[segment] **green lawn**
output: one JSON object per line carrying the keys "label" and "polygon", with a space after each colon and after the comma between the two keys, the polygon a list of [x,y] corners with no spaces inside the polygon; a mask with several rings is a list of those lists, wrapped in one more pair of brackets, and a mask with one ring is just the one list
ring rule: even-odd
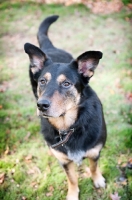
{"label": "green lawn", "polygon": [[125,10],[119,13],[108,15],[94,15],[85,7],[81,5],[77,6],[66,7],[59,5],[47,5],[28,3],[17,3],[11,4],[7,1],[3,1],[0,5],[0,17],[1,21],[0,36],[0,132],[0,200],[60,200],[64,200],[67,192],[67,181],[64,173],[57,161],[50,153],[44,142],[40,133],[39,119],[36,115],[36,105],[34,97],[32,93],[28,75],[28,68],[29,60],[23,49],[24,43],[29,42],[38,45],[36,35],[40,22],[47,16],[54,14],[61,15],[56,23],[51,26],[49,35],[53,42],[58,47],[63,48],[72,53],[76,59],[76,57],[87,50],[101,50],[104,55],[96,72],[90,83],[100,98],[103,103],[108,132],[108,136],[106,145],[102,152],[99,164],[102,172],[107,181],[107,186],[105,190],[94,188],[91,179],[88,178],[87,167],[88,164],[86,160],[78,170],[80,193],[80,200],[110,200],[110,194],[117,192],[122,200],[130,200],[132,195],[132,169],[127,168],[127,162],[132,156],[132,60],[132,15],[129,11]]}

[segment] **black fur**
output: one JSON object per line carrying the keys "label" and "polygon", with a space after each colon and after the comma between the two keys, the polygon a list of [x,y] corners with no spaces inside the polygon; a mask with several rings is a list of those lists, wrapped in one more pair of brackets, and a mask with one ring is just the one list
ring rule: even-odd
{"label": "black fur", "polygon": [[[90,86],[87,86],[84,90],[82,99],[79,106],[79,111],[77,121],[69,128],[75,128],[75,132],[72,135],[67,143],[62,147],[58,147],[58,151],[59,150],[65,153],[70,149],[70,151],[75,152],[79,150],[86,151],[90,149],[96,145],[101,143],[104,145],[106,138],[106,128],[102,111],[102,106],[97,96]],[[47,141],[48,145],[50,146],[56,143],[60,140],[58,136],[58,130],[57,130],[49,123],[47,119],[41,117],[41,122],[42,132],[46,141]]]}
{"label": "black fur", "polygon": [[[78,106],[79,106],[79,110],[77,120],[70,128],[74,127],[75,131],[70,138],[66,145],[62,147],[59,147],[58,150],[59,150],[66,153],[68,148],[72,151],[83,150],[85,151],[91,148],[97,144],[101,142],[103,144],[105,143],[106,137],[106,128],[103,115],[102,106],[96,94],[91,88],[89,85],[83,86],[83,81],[84,77],[78,76],[77,75],[77,73],[74,68],[76,68],[75,63],[70,61],[74,60],[73,59],[73,57],[68,53],[63,50],[55,48],[48,38],[47,33],[50,24],[57,20],[58,16],[52,16],[50,17],[45,19],[41,24],[39,28],[38,37],[39,42],[41,49],[54,63],[56,62],[61,64],[62,63],[70,63],[71,70],[71,74],[75,73],[77,77],[79,80],[76,84],[78,88],[77,88],[81,93],[81,100]],[[48,144],[50,146],[55,143],[59,140],[58,134],[58,130],[57,130],[49,123],[47,119],[41,117],[41,122],[42,132],[46,141]],[[29,70],[30,74],[30,78],[33,89],[34,94],[37,99],[37,83],[31,71],[32,70]],[[25,46],[25,52],[29,51],[29,47],[27,43]],[[97,56],[92,56],[94,57],[99,57],[99,60],[102,56],[102,54],[100,51]],[[77,58],[79,59],[84,56],[84,60],[85,58],[85,54],[87,53],[83,53],[82,55]],[[64,74],[66,69],[64,65],[63,72]],[[57,70],[55,65],[53,70]],[[91,57],[92,55],[92,51],[91,50],[90,55]],[[58,70],[62,70],[61,68]],[[54,85],[54,83],[51,84]]]}
{"label": "black fur", "polygon": [[[72,153],[81,152],[79,151],[85,152],[90,149],[95,147],[96,145],[101,144],[104,146],[106,139],[106,128],[104,119],[102,106],[100,101],[96,94],[88,84],[90,78],[89,73],[93,73],[99,61],[102,57],[102,53],[98,51],[90,51],[84,53],[74,60],[70,54],[63,50],[57,48],[53,46],[47,35],[48,29],[51,24],[57,20],[58,16],[52,16],[45,19],[41,24],[39,28],[38,34],[38,38],[40,49],[30,44],[25,44],[25,52],[28,53],[31,63],[29,71],[31,83],[36,100],[38,100],[37,87],[39,82],[43,77],[46,72],[50,72],[52,74],[52,78],[50,82],[45,86],[40,86],[40,90],[45,90],[44,97],[49,99],[53,95],[55,91],[58,91],[60,95],[66,96],[68,88],[63,88],[57,84],[56,79],[61,74],[65,74],[75,87],[80,95],[80,100],[78,104],[78,113],[75,122],[67,128],[74,128],[75,130],[68,140],[65,145],[58,147],[57,150],[66,154],[67,156],[69,151]],[[58,131],[49,121],[49,120],[41,116],[41,130],[44,137],[49,147],[58,142],[60,139]],[[32,74],[32,68],[38,69],[36,73]],[[93,160],[97,160],[99,156],[98,154],[97,158],[93,158]],[[81,159],[84,159],[83,155]],[[90,64],[89,62],[90,58]],[[92,59],[92,65],[91,63]]]}

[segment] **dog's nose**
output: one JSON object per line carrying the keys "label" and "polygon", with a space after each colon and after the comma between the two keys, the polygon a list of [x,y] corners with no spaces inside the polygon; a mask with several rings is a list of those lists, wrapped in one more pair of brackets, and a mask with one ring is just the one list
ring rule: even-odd
{"label": "dog's nose", "polygon": [[50,101],[48,100],[38,100],[37,105],[39,110],[42,111],[47,111],[50,106]]}

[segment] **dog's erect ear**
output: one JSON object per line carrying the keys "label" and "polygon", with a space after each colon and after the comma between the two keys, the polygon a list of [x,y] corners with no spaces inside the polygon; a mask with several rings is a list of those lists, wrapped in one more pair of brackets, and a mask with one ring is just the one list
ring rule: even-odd
{"label": "dog's erect ear", "polygon": [[46,60],[46,55],[37,47],[29,43],[26,43],[24,46],[24,48],[25,52],[29,55],[31,70],[33,74],[34,74],[42,69],[44,65],[44,61]]}
{"label": "dog's erect ear", "polygon": [[103,52],[97,51],[88,51],[84,53],[79,56],[76,61],[77,61],[78,65],[78,72],[84,76],[84,77],[88,77],[89,78],[93,76],[95,68],[96,68],[99,62],[99,59],[101,59],[103,54],[101,53]]}

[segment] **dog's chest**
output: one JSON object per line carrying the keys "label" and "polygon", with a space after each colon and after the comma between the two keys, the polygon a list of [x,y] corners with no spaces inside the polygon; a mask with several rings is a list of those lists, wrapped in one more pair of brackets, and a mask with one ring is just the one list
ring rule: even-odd
{"label": "dog's chest", "polygon": [[81,164],[83,159],[85,156],[86,152],[81,150],[75,151],[76,152],[71,152],[69,149],[67,153],[68,158],[74,162],[78,165],[80,165]]}

